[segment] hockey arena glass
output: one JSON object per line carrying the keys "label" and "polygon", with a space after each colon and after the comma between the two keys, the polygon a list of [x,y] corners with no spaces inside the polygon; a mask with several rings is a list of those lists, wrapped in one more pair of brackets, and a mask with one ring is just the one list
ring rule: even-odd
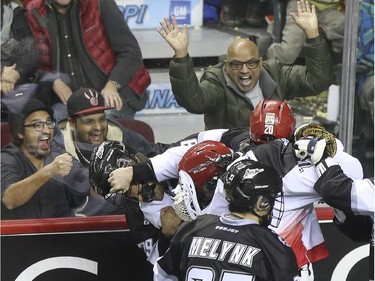
{"label": "hockey arena glass", "polygon": [[45,125],[46,125],[48,129],[52,129],[55,128],[56,124],[56,121],[52,120],[54,121],[48,121],[44,122],[40,121],[30,124],[24,125],[24,127],[34,127],[37,132],[41,132],[43,129]]}

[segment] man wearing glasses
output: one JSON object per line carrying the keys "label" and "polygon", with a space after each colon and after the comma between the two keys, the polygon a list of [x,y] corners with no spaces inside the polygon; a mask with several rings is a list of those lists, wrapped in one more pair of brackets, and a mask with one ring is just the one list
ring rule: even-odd
{"label": "man wearing glasses", "polygon": [[75,210],[84,204],[89,190],[89,183],[88,170],[83,168],[81,164],[70,155],[60,148],[51,146],[56,124],[53,118],[53,110],[38,100],[30,99],[19,112],[10,112],[8,121],[14,141],[6,146],[1,152],[1,193],[2,219],[17,219],[63,217],[75,216]]}
{"label": "man wearing glasses", "polygon": [[173,93],[178,103],[189,112],[199,114],[205,114],[204,118],[206,129],[248,127],[250,114],[259,101],[264,99],[277,100],[288,100],[298,97],[304,97],[317,95],[326,90],[332,84],[333,70],[333,64],[328,45],[319,35],[317,17],[315,11],[315,7],[302,0],[297,2],[298,13],[292,15],[296,23],[306,34],[307,38],[304,51],[305,55],[306,66],[297,65],[293,66],[286,66],[274,59],[263,61],[256,44],[246,38],[237,39],[229,47],[224,61],[206,70],[203,74],[199,82],[194,70],[193,62],[188,53],[188,47],[189,39],[186,25],[179,30],[176,19],[172,16],[172,24],[166,17],[161,24],[161,28],[157,30],[161,35],[175,51],[175,55],[170,64],[170,79]]}

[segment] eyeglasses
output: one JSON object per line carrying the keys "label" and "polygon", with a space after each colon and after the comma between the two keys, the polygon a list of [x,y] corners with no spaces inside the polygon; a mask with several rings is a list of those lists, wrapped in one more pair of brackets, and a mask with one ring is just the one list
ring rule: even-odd
{"label": "eyeglasses", "polygon": [[245,62],[235,61],[230,61],[232,62],[227,61],[230,66],[233,70],[238,70],[242,69],[244,64],[245,64],[248,69],[256,69],[254,68],[258,67],[260,60],[256,59],[253,59]]}
{"label": "eyeglasses", "polygon": [[24,127],[34,127],[37,132],[38,132],[42,131],[45,125],[46,125],[48,129],[52,129],[55,128],[56,124],[56,121],[52,120],[54,121],[48,121],[44,122],[40,121],[30,124],[24,125]]}

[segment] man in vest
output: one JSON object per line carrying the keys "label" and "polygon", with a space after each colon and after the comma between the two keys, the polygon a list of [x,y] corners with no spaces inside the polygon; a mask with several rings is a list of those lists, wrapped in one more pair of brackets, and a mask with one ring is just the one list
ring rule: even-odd
{"label": "man in vest", "polygon": [[[36,40],[40,55],[40,62],[39,71],[48,82],[56,95],[55,99],[65,105],[73,92],[81,88],[94,88],[99,90],[107,105],[115,108],[107,113],[115,118],[133,119],[136,111],[143,109],[147,100],[146,88],[150,83],[150,77],[142,62],[142,54],[138,43],[125,21],[114,0],[102,0],[98,1],[82,0],[31,0],[27,5],[27,16],[33,35]],[[66,112],[66,106],[62,109]]]}

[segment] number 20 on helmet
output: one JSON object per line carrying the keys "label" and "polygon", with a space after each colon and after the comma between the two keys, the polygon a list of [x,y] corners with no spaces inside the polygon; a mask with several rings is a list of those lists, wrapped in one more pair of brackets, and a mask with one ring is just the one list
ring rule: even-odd
{"label": "number 20 on helmet", "polygon": [[284,138],[289,139],[292,137],[296,126],[296,119],[294,114],[291,108],[288,103],[282,101],[274,100],[263,100],[259,102],[250,116],[250,134],[252,138],[255,142],[264,143],[276,139]]}

